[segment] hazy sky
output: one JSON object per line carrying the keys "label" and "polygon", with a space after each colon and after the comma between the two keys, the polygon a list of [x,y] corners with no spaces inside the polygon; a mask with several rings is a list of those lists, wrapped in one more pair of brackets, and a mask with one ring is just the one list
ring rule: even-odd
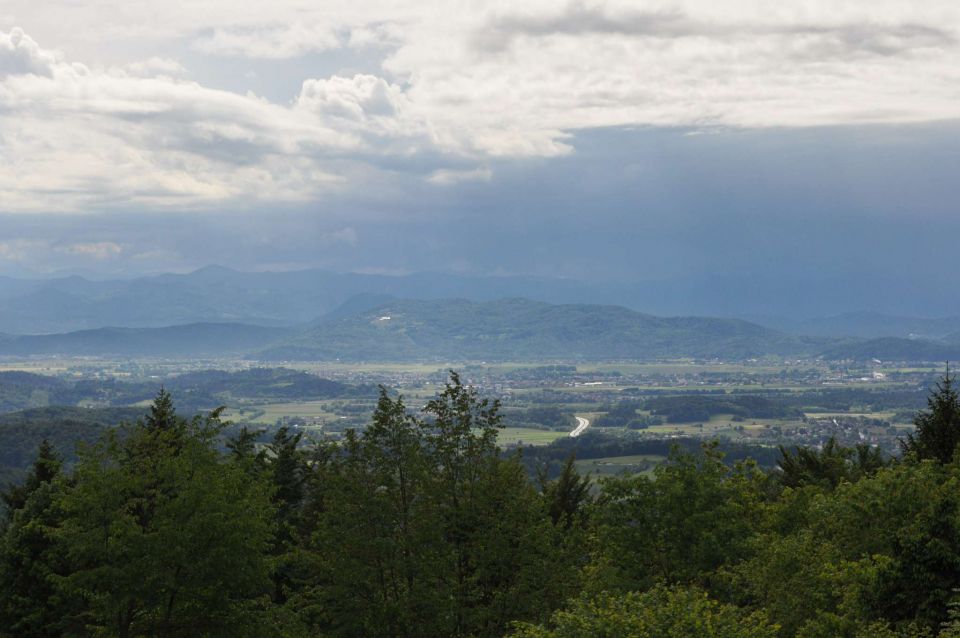
{"label": "hazy sky", "polygon": [[953,312],[958,302],[937,303],[938,286],[956,286],[960,210],[960,5],[953,1],[770,2],[766,0],[659,2],[267,2],[186,1],[142,2],[5,0],[0,6],[0,274],[97,273],[108,275],[190,269],[210,262],[251,269],[322,267],[375,272],[448,271],[675,282],[693,295],[720,290],[757,308],[780,285],[842,303],[848,288],[851,310],[882,294],[923,306],[924,313]]}

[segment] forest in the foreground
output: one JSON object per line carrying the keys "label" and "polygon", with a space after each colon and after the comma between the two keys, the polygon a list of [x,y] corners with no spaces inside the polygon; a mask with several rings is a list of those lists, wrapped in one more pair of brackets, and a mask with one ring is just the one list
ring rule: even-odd
{"label": "forest in the foreground", "polygon": [[143,420],[109,430],[70,467],[45,443],[25,481],[6,489],[0,541],[0,636],[511,636],[519,638],[588,636],[623,637],[829,637],[960,636],[960,462],[953,455],[960,437],[960,407],[949,373],[939,383],[896,460],[864,446],[781,449],[778,469],[766,473],[750,461],[729,464],[713,444],[694,454],[678,450],[651,474],[590,480],[568,460],[558,478],[531,481],[518,452],[506,454],[497,447],[498,404],[482,399],[453,373],[444,390],[415,412],[383,390],[369,426],[337,443],[306,444],[294,430],[280,429],[267,447],[256,445],[257,432],[242,430],[227,438],[218,412],[186,419],[176,414],[171,396],[161,391]]}

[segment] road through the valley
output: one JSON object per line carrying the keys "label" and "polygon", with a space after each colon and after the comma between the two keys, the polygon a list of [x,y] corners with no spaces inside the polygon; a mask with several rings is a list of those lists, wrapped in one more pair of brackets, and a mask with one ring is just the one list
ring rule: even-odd
{"label": "road through the valley", "polygon": [[583,433],[590,425],[590,421],[585,418],[577,416],[576,419],[578,423],[577,427],[570,433],[570,437],[576,437]]}

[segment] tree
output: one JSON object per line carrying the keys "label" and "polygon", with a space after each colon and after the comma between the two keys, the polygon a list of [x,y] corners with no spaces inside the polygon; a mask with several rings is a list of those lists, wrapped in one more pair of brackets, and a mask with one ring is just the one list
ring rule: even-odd
{"label": "tree", "polygon": [[580,476],[576,469],[575,460],[575,452],[571,452],[565,460],[558,478],[554,481],[547,481],[545,468],[541,468],[538,474],[541,490],[547,503],[548,510],[554,525],[561,525],[565,530],[569,530],[575,523],[582,523],[585,508],[590,502],[590,476]]}
{"label": "tree", "polygon": [[748,541],[760,515],[765,477],[751,464],[728,467],[713,442],[705,446],[701,454],[686,453],[675,447],[667,463],[655,468],[653,478],[644,475],[603,479],[601,496],[591,514],[598,542],[593,571],[593,589],[637,590],[650,587],[658,582],[706,585],[719,567],[738,561],[748,553]]}
{"label": "tree", "polygon": [[297,449],[304,435],[300,432],[292,434],[288,427],[282,427],[277,430],[268,446],[269,454],[269,473],[275,489],[273,498],[278,507],[279,519],[286,524],[293,519],[304,498],[304,484],[306,480],[307,470],[304,455]]}
{"label": "tree", "polygon": [[45,439],[41,444],[34,464],[24,483],[13,487],[2,495],[7,508],[6,521],[0,541],[0,636],[14,635],[25,638],[51,638],[62,635],[67,627],[63,622],[76,609],[71,600],[61,597],[55,585],[57,577],[66,570],[64,555],[55,532],[62,520],[62,513],[56,504],[57,498],[64,486],[57,481],[61,471],[61,461]]}
{"label": "tree", "polygon": [[150,410],[145,419],[145,425],[148,430],[167,430],[181,425],[183,421],[177,418],[171,394],[162,386],[150,407]]}
{"label": "tree", "polygon": [[48,440],[44,438],[39,445],[37,455],[32,467],[23,483],[12,485],[2,492],[0,496],[4,505],[6,519],[8,523],[12,520],[15,512],[24,507],[29,496],[41,486],[54,480],[60,473],[62,466],[62,460],[56,453]]}
{"label": "tree", "polygon": [[814,499],[809,525],[818,542],[831,545],[837,550],[837,568],[856,563],[866,567],[870,562],[876,566],[872,573],[865,571],[870,577],[850,584],[848,599],[858,599],[858,614],[872,620],[883,620],[903,625],[915,622],[933,631],[948,617],[948,606],[960,584],[960,525],[956,516],[960,510],[960,469],[953,465],[943,466],[930,459],[919,463],[897,463],[855,483],[843,484],[827,498]]}
{"label": "tree", "polygon": [[69,562],[69,573],[58,583],[63,594],[83,601],[84,609],[75,619],[89,632],[120,636],[249,635],[255,629],[254,600],[268,591],[269,566],[265,557],[271,541],[274,509],[270,502],[270,489],[264,482],[253,480],[239,465],[224,462],[215,444],[221,427],[217,412],[187,421],[175,415],[168,395],[161,391],[147,419],[119,432],[110,430],[99,444],[82,451],[71,484],[56,501],[64,516],[57,533]]}
{"label": "tree", "polygon": [[750,612],[712,600],[701,590],[658,586],[646,592],[631,592],[619,595],[603,593],[594,598],[583,597],[574,601],[570,607],[554,614],[548,626],[519,623],[510,638],[579,638],[585,636],[602,636],[606,638],[670,638],[692,636],[699,638],[776,638],[778,627],[769,623],[762,612]]}
{"label": "tree", "polygon": [[268,447],[268,453],[262,456],[267,465],[267,476],[272,484],[272,500],[277,509],[277,526],[272,553],[277,558],[275,568],[272,576],[274,584],[273,599],[278,602],[283,602],[286,598],[291,581],[293,566],[289,555],[292,551],[297,529],[299,525],[300,512],[304,499],[304,488],[309,476],[309,470],[304,455],[298,448],[303,435],[299,432],[291,434],[289,427],[281,427],[277,431]]}
{"label": "tree", "polygon": [[957,445],[960,441],[960,401],[953,387],[953,378],[948,365],[946,371],[928,398],[928,409],[919,413],[914,420],[916,431],[908,435],[902,445],[904,452],[918,459],[933,459],[942,464],[948,464],[953,458]]}
{"label": "tree", "polygon": [[248,463],[252,466],[252,470],[257,470],[262,469],[265,464],[265,459],[266,453],[262,450],[258,452],[256,448],[256,439],[265,431],[261,429],[251,431],[248,427],[242,426],[236,435],[227,440],[226,446],[230,453],[232,460],[239,463]]}
{"label": "tree", "polygon": [[831,436],[821,450],[809,447],[799,447],[791,451],[783,446],[779,446],[778,470],[774,475],[778,482],[785,487],[797,488],[808,485],[814,485],[833,490],[842,481],[854,482],[864,476],[871,475],[885,465],[882,452],[879,448],[864,444],[858,444],[853,449],[839,445],[835,437]]}
{"label": "tree", "polygon": [[550,612],[551,578],[557,574],[551,553],[554,530],[539,494],[534,490],[517,458],[502,458],[496,440],[499,418],[497,402],[485,401],[452,374],[449,384],[416,415],[408,412],[401,398],[392,399],[383,387],[371,425],[361,433],[347,431],[339,454],[334,456],[325,472],[323,507],[305,551],[310,576],[290,602],[324,635],[449,636],[502,636],[511,619],[538,619]]}

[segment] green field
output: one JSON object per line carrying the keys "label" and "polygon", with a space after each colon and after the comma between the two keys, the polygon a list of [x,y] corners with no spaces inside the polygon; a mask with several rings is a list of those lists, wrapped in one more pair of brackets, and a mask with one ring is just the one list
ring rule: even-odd
{"label": "green field", "polygon": [[331,411],[329,400],[293,402],[264,404],[255,404],[239,407],[232,407],[224,413],[222,418],[239,423],[248,423],[264,425],[272,425],[281,417],[319,418],[328,421],[337,421],[340,417]]}
{"label": "green field", "polygon": [[521,442],[528,445],[546,445],[560,438],[568,436],[568,432],[560,431],[544,430],[529,428],[506,427],[499,431],[498,438],[499,445],[513,445]]}
{"label": "green field", "polygon": [[583,474],[590,474],[595,477],[610,476],[625,474],[647,473],[651,472],[655,466],[666,460],[665,456],[639,454],[641,455],[633,455],[592,459],[576,460],[577,471]]}

